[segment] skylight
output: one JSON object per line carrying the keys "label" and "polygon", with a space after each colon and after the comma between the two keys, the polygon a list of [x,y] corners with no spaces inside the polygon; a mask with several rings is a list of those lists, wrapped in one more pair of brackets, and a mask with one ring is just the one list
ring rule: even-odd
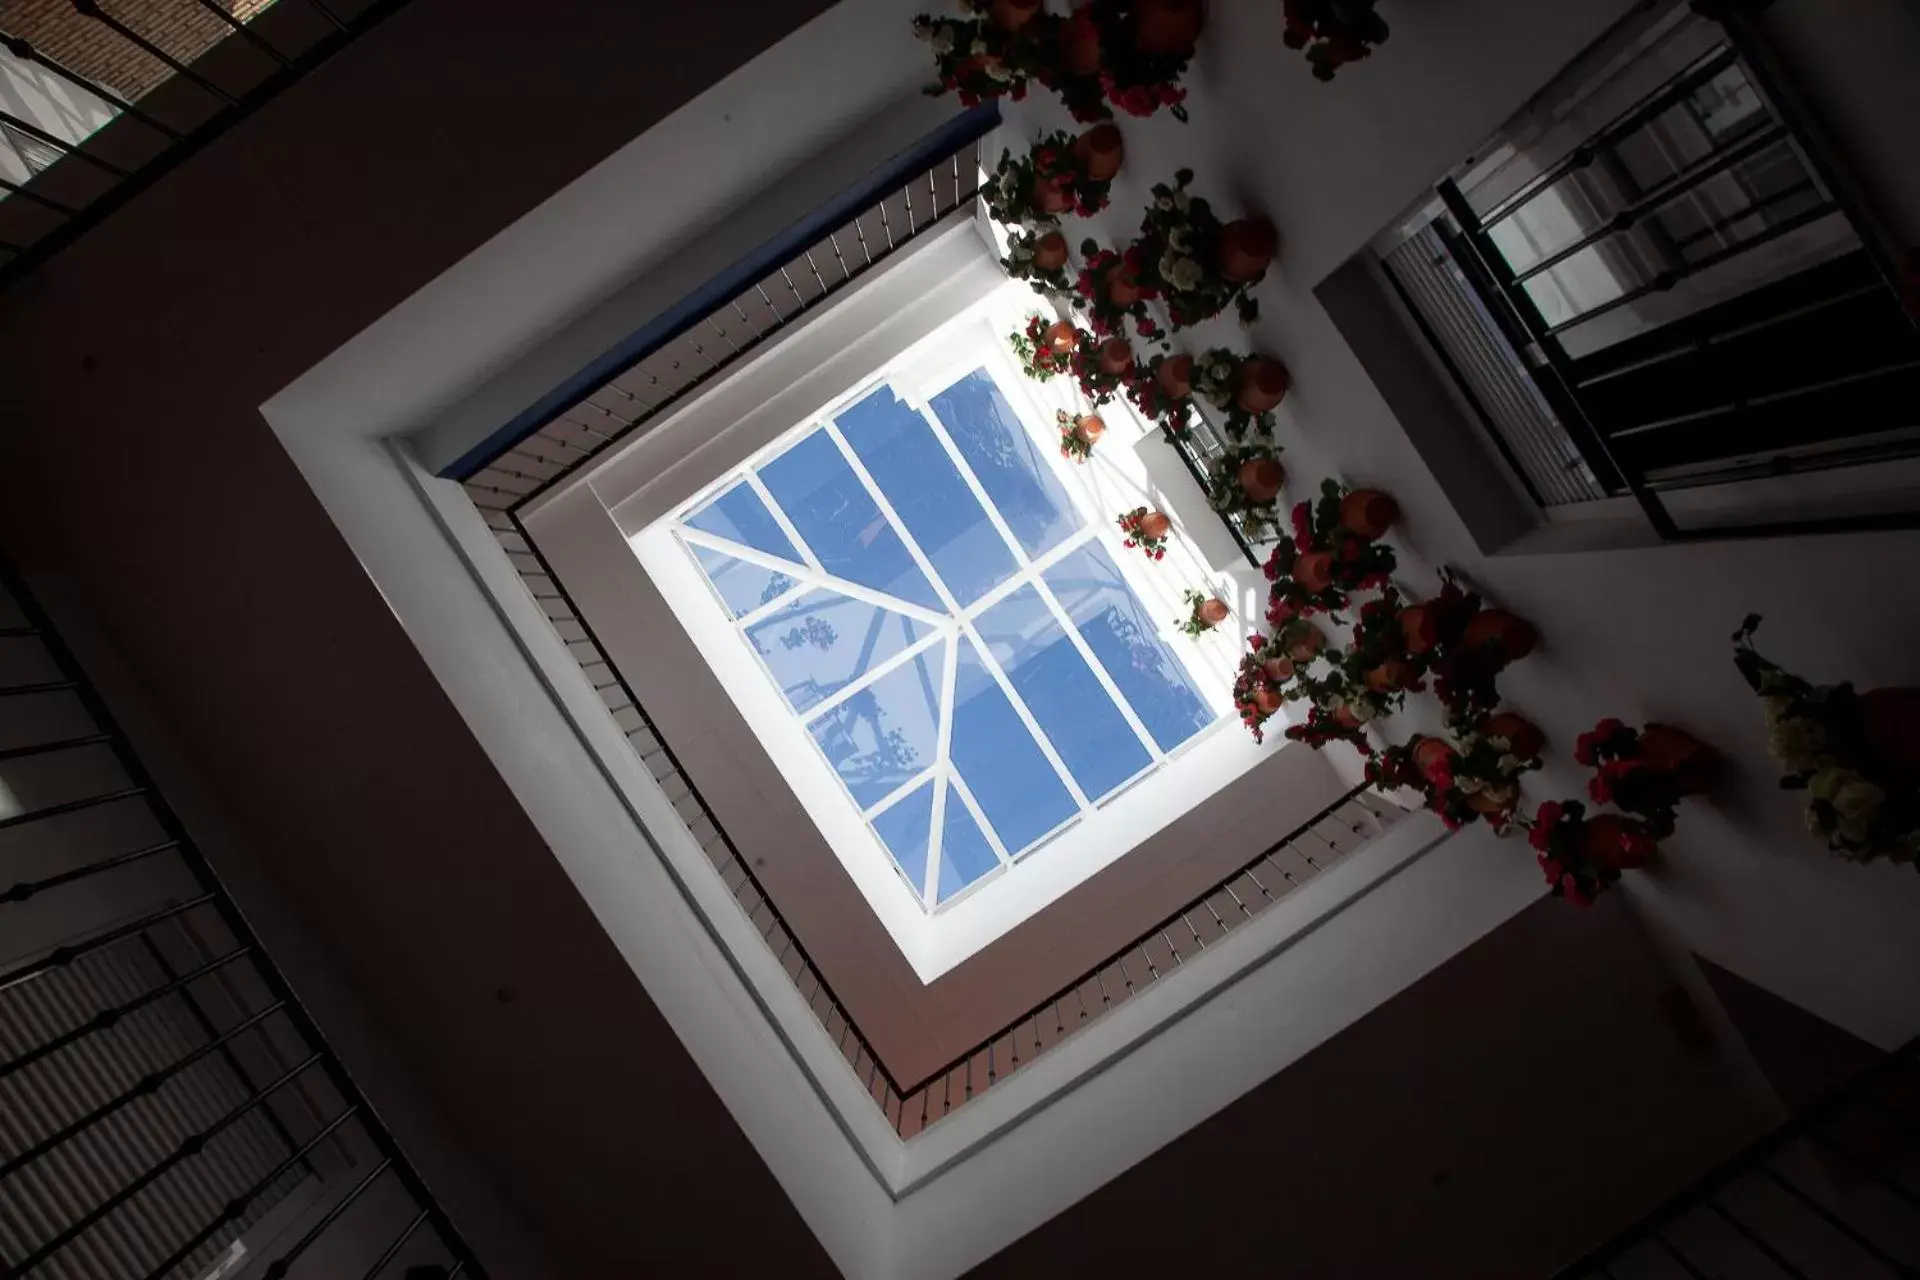
{"label": "skylight", "polygon": [[670,521],[674,535],[700,571],[743,648],[837,779],[844,798],[924,911],[939,912],[991,879],[1012,876],[1218,721],[1222,710],[1195,675],[1193,646],[1143,600],[1145,564],[1126,563],[1107,517],[1073,489],[1053,425],[986,341],[946,343],[944,372],[933,378],[881,377],[728,474]]}

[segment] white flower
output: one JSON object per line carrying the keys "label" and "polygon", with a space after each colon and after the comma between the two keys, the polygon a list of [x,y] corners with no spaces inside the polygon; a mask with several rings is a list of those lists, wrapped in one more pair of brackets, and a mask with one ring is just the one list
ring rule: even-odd
{"label": "white flower", "polygon": [[[1525,762],[1509,752],[1501,755],[1498,761],[1498,768],[1503,774],[1510,775],[1516,774],[1525,770]],[[1506,744],[1502,741],[1500,745],[1503,750]]]}
{"label": "white flower", "polygon": [[1155,200],[1155,208],[1163,212],[1172,210],[1174,206],[1173,200],[1166,196],[1158,196]]}
{"label": "white flower", "polygon": [[1190,204],[1190,198],[1185,191],[1179,191],[1174,194],[1172,201],[1174,208],[1183,213],[1188,211]]}
{"label": "white flower", "polygon": [[1231,365],[1223,361],[1212,365],[1209,369],[1209,377],[1217,383],[1224,384],[1230,378],[1232,371]]}
{"label": "white flower", "polygon": [[1470,776],[1457,776],[1454,783],[1460,791],[1466,794],[1474,794],[1486,789],[1487,784],[1480,779]]}
{"label": "white flower", "polygon": [[972,55],[979,56],[987,54],[987,47],[984,41],[977,39],[971,43],[969,51]]}
{"label": "white flower", "polygon": [[1183,292],[1193,290],[1201,283],[1203,275],[1199,264],[1191,257],[1169,255],[1161,260],[1160,269],[1162,277],[1175,289]]}
{"label": "white flower", "polygon": [[989,77],[1003,82],[1012,80],[1013,71],[997,58],[986,62],[985,71]]}
{"label": "white flower", "polygon": [[1191,252],[1191,239],[1188,233],[1183,227],[1169,232],[1167,239],[1168,247],[1176,253],[1186,254]]}
{"label": "white flower", "polygon": [[1841,838],[1854,845],[1866,845],[1872,839],[1878,819],[1878,812],[1855,815],[1844,817],[1839,825],[1837,833]]}
{"label": "white flower", "polygon": [[1877,811],[1886,799],[1885,792],[1877,785],[1863,778],[1857,778],[1843,784],[1832,797],[1831,802],[1836,810],[1845,818],[1877,816]]}
{"label": "white flower", "polygon": [[1824,729],[1818,721],[1810,718],[1782,719],[1775,723],[1769,733],[1769,747],[1773,755],[1792,772],[1805,772],[1813,768],[1821,750],[1827,744]]}
{"label": "white flower", "polygon": [[1807,789],[1810,796],[1816,800],[1832,802],[1842,788],[1857,780],[1858,775],[1846,770],[1836,769],[1822,769],[1809,780]]}

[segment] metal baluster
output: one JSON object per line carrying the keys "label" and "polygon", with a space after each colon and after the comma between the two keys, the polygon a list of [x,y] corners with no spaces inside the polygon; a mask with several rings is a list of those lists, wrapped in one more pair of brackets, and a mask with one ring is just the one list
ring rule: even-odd
{"label": "metal baluster", "polygon": [[191,82],[232,108],[239,108],[238,100],[191,69],[101,9],[96,0],[70,0],[75,11],[98,22],[167,66],[179,76]]}
{"label": "metal baluster", "polygon": [[198,0],[199,4],[231,28],[240,38],[272,59],[284,70],[293,71],[293,64],[268,42],[248,26],[212,0]]}

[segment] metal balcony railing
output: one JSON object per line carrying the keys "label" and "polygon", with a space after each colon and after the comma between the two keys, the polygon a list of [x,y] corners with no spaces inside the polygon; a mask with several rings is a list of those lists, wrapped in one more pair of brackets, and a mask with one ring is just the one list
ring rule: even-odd
{"label": "metal balcony railing", "polygon": [[1439,216],[1383,258],[1390,280],[1534,501],[1548,507],[1631,494],[1661,537],[1672,539],[1909,524],[1920,512],[1867,512],[1789,523],[1724,519],[1693,525],[1676,514],[1676,490],[1920,456],[1920,429],[1909,409],[1920,394],[1920,328],[1901,303],[1897,269],[1747,26],[1732,16],[1718,41],[1664,83],[1510,191],[1497,172],[1469,190],[1453,178],[1439,184]]}
{"label": "metal balcony railing", "polygon": [[1746,1280],[1800,1280],[1845,1277],[1849,1280],[1889,1280],[1920,1275],[1920,1042],[1915,1040],[1703,1178],[1618,1237],[1560,1273],[1559,1280],[1705,1280],[1714,1276]]}
{"label": "metal balcony railing", "polygon": [[238,1270],[262,1276],[444,1277],[483,1274],[473,1254],[341,1063],[166,801],[47,617],[11,570],[0,563],[0,1277],[181,1279]]}
{"label": "metal balcony railing", "polygon": [[403,5],[405,0],[48,0],[0,7],[0,79],[9,89],[0,107],[0,289],[14,282],[190,155],[233,126]]}

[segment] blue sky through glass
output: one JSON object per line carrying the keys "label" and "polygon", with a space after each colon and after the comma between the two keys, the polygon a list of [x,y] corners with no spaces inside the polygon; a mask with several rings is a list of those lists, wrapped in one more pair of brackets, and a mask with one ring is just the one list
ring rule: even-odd
{"label": "blue sky through glass", "polygon": [[1035,435],[1026,428],[987,371],[978,368],[929,400],[931,409],[947,429],[960,453],[1029,556],[1038,556],[1084,524],[1049,464]]}
{"label": "blue sky through glass", "polygon": [[693,546],[692,550],[697,561],[734,618],[741,617],[784,594],[795,585],[796,580],[786,574],[705,547]]}
{"label": "blue sky through glass", "polygon": [[967,605],[1017,572],[1018,563],[922,415],[901,401],[884,385],[838,416],[837,424],[849,445],[959,603]]}
{"label": "blue sky through glass", "polygon": [[962,645],[957,674],[950,753],[953,768],[962,776],[1009,853],[1018,853],[1078,811],[1073,799],[981,659],[970,640]]}
{"label": "blue sky through glass", "polygon": [[801,562],[801,558],[757,493],[743,480],[733,486],[688,517],[684,523],[694,528],[797,564]]}
{"label": "blue sky through glass", "polygon": [[937,752],[939,704],[945,645],[937,644],[855,693],[811,724],[810,731],[861,809],[870,808],[933,763]]}
{"label": "blue sky through glass", "polygon": [[936,783],[930,779],[919,788],[873,818],[873,825],[895,862],[919,896],[925,883],[927,859],[930,845],[932,799]]}
{"label": "blue sky through glass", "polygon": [[870,670],[935,631],[931,624],[826,589],[816,589],[747,628],[746,634],[796,711],[803,712],[864,676]]}
{"label": "blue sky through glass", "polygon": [[943,902],[999,865],[991,846],[956,793],[950,790],[946,802],[941,841],[941,849],[936,901]]}
{"label": "blue sky through glass", "polygon": [[828,573],[936,611],[944,606],[863,484],[824,429],[818,429],[762,468],[759,473],[771,494]]}
{"label": "blue sky through glass", "polygon": [[1095,801],[1145,768],[1152,759],[1035,588],[1024,585],[980,616],[977,625],[982,637],[1083,791]]}
{"label": "blue sky through glass", "polygon": [[1214,722],[1219,716],[1206,703],[1172,646],[1159,636],[1155,622],[1124,579],[1107,550],[1096,542],[1064,555],[1043,577],[1088,645],[1163,752],[1172,750]]}

